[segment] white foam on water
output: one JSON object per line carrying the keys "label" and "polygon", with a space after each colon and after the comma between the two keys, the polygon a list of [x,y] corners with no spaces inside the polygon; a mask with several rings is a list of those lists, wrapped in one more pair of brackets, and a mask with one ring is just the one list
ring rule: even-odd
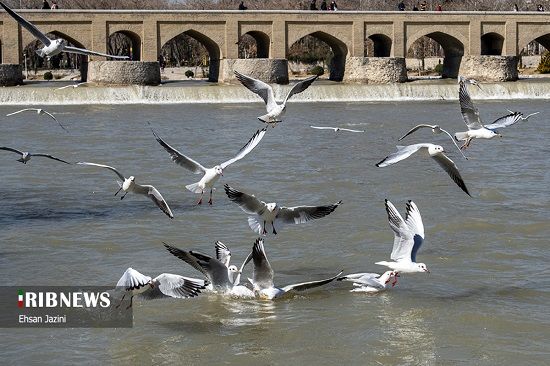
{"label": "white foam on water", "polygon": [[[213,103],[246,103],[261,102],[260,98],[239,85],[211,84],[205,82],[205,85],[195,84],[189,86],[183,85],[141,86],[101,87],[91,86],[58,90],[54,87],[37,86],[10,87],[0,88],[0,103],[7,105],[60,105],[105,104],[160,104]],[[445,79],[436,81],[378,85],[335,83],[319,83],[310,87],[303,93],[293,96],[290,102],[369,102],[404,101],[458,100],[458,85]],[[516,82],[492,83],[482,84],[483,92],[475,88],[469,88],[473,98],[477,100],[542,99],[550,99],[550,82],[538,80],[523,80]],[[274,85],[274,90],[278,100],[283,99],[292,85]]]}

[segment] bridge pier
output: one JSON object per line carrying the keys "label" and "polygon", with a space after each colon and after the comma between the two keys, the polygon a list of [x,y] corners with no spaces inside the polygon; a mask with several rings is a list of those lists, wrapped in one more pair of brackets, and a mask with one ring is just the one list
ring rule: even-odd
{"label": "bridge pier", "polygon": [[288,61],[285,59],[251,58],[249,59],[223,59],[221,62],[220,82],[229,82],[237,80],[233,71],[235,70],[246,75],[263,81],[267,83],[287,84],[289,83],[288,70]]}
{"label": "bridge pier", "polygon": [[12,86],[19,85],[23,84],[23,76],[22,69],[21,65],[17,64],[0,64],[0,86]]}
{"label": "bridge pier", "polygon": [[161,81],[160,72],[160,67],[158,62],[127,61],[90,61],[88,64],[88,73],[87,78],[89,82],[106,85],[159,85]]}
{"label": "bridge pier", "polygon": [[475,56],[472,55],[468,56],[463,56],[460,66],[460,75],[482,81],[514,81],[518,79],[518,71],[517,67],[518,63],[518,56],[491,56],[487,55]]}
{"label": "bridge pier", "polygon": [[407,72],[405,62],[405,58],[401,57],[348,57],[346,61],[344,81],[373,83],[377,84],[392,83],[399,83],[407,81]]}

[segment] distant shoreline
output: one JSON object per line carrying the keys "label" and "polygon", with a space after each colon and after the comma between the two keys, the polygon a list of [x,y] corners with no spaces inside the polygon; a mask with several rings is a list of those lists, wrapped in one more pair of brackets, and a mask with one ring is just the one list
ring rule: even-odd
{"label": "distant shoreline", "polygon": [[[5,105],[47,105],[122,104],[152,104],[247,103],[262,102],[258,97],[239,85],[210,83],[203,81],[183,81],[179,82],[169,82],[159,86],[150,87],[146,86],[85,86],[55,90],[62,86],[72,84],[64,82],[41,82],[15,87],[0,88],[0,104]],[[304,92],[293,97],[290,102],[376,102],[456,100],[458,97],[456,79],[434,80],[426,79],[397,84],[385,84],[381,85],[350,83],[337,83],[324,80],[316,83]],[[550,99],[550,78],[521,79],[516,82],[482,83],[483,92],[473,87],[471,91],[472,97],[479,100],[544,99]],[[279,100],[291,86],[274,85],[275,93]]]}

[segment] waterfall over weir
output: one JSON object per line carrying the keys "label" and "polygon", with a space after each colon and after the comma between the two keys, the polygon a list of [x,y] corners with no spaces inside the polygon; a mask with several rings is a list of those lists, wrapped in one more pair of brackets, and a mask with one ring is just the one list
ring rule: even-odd
{"label": "waterfall over weir", "polygon": [[[182,82],[153,87],[133,86],[109,87],[84,86],[59,90],[55,84],[29,85],[17,87],[0,88],[0,103],[7,105],[20,105],[119,104],[169,104],[202,103],[244,103],[259,102],[260,98],[240,85],[230,85],[196,82],[190,83]],[[317,82],[304,92],[293,96],[290,102],[369,102],[402,101],[452,100],[458,99],[458,86],[454,80],[424,80],[420,81],[395,84],[374,85],[334,83],[326,81]],[[482,91],[474,87],[470,87],[471,96],[476,100],[537,99],[550,99],[550,81],[540,79],[526,79],[515,82],[493,83],[482,84]],[[274,85],[276,99],[282,100],[292,85]]]}

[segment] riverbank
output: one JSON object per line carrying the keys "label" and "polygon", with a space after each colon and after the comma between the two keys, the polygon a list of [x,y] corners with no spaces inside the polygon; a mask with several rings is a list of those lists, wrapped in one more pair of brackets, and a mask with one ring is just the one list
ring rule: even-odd
{"label": "riverbank", "polygon": [[[261,102],[260,98],[240,85],[209,83],[205,81],[191,81],[168,82],[156,87],[140,86],[102,87],[85,84],[75,88],[57,89],[63,86],[75,84],[60,81],[46,82],[34,82],[23,86],[0,88],[0,103],[4,105],[105,104],[175,104],[198,103],[244,103]],[[423,79],[405,83],[377,85],[342,83],[321,80],[315,83],[303,93],[293,96],[290,102],[375,102],[398,101],[454,100],[458,98],[456,79]],[[516,82],[494,83],[482,83],[483,92],[475,88],[470,88],[473,99],[481,100],[522,99],[550,99],[550,79],[546,78],[521,79]],[[292,81],[290,86],[273,85],[277,99],[282,100],[292,85]]]}

